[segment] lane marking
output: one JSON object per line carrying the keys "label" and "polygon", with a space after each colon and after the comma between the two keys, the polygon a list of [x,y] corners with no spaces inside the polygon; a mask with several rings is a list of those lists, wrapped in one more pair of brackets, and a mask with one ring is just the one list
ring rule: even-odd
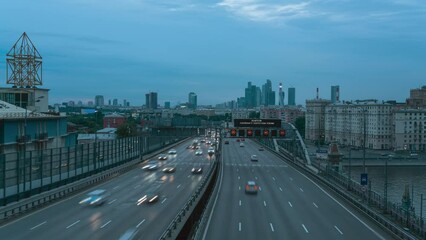
{"label": "lane marking", "polygon": [[141,185],[137,185],[133,188],[135,189],[139,188]]}
{"label": "lane marking", "polygon": [[317,204],[314,202],[313,201],[313,205],[317,208],[318,208]]}
{"label": "lane marking", "polygon": [[240,176],[238,176],[239,181],[240,180]]}
{"label": "lane marking", "polygon": [[276,181],[275,177],[272,177],[273,180]]}
{"label": "lane marking", "polygon": [[290,177],[289,179],[292,181],[293,181],[293,178]]}
{"label": "lane marking", "polygon": [[306,233],[309,233],[308,229],[306,228],[304,224],[302,224],[303,227]]}
{"label": "lane marking", "polygon": [[192,175],[188,175],[187,178],[190,178],[191,176]]}
{"label": "lane marking", "polygon": [[180,184],[176,187],[179,188],[181,187],[181,184]]}
{"label": "lane marking", "polygon": [[110,222],[111,224],[111,220],[110,220],[99,228],[101,228],[101,229],[108,225]]}
{"label": "lane marking", "polygon": [[111,204],[117,200],[118,199],[115,199],[109,202],[107,203],[110,204]]}
{"label": "lane marking", "polygon": [[291,203],[292,202],[288,202],[288,204],[291,206],[289,207],[293,207]]}
{"label": "lane marking", "polygon": [[161,204],[163,204],[167,199],[168,198],[164,198],[164,200],[162,200]]}
{"label": "lane marking", "polygon": [[239,169],[237,167],[237,172],[239,172]]}
{"label": "lane marking", "polygon": [[283,190],[280,186],[279,189],[280,191],[284,191]]}
{"label": "lane marking", "polygon": [[146,219],[144,219],[135,227],[137,228],[144,223]]}
{"label": "lane marking", "polygon": [[241,222],[239,222],[239,231],[241,231]]}
{"label": "lane marking", "polygon": [[43,222],[31,228],[30,230],[33,230],[41,226],[46,223],[48,222],[46,221]]}
{"label": "lane marking", "polygon": [[241,190],[241,187],[239,185],[239,190]]}
{"label": "lane marking", "polygon": [[241,200],[239,200],[239,206],[243,205],[242,204]]}
{"label": "lane marking", "polygon": [[334,226],[337,231],[342,235],[343,235],[342,231],[336,226]]}
{"label": "lane marking", "polygon": [[117,186],[112,189],[114,190],[118,188],[120,187],[118,186]]}
{"label": "lane marking", "polygon": [[299,188],[301,192],[304,192],[302,188]]}
{"label": "lane marking", "polygon": [[259,185],[259,191],[262,191],[261,187]]}
{"label": "lane marking", "polygon": [[266,208],[266,201],[264,201],[264,205]]}
{"label": "lane marking", "polygon": [[259,177],[255,177],[256,181],[258,178]]}
{"label": "lane marking", "polygon": [[77,221],[66,227],[66,229],[68,229],[80,222],[80,220],[77,220]]}
{"label": "lane marking", "polygon": [[272,224],[273,223],[270,223],[271,231],[274,232],[274,228]]}

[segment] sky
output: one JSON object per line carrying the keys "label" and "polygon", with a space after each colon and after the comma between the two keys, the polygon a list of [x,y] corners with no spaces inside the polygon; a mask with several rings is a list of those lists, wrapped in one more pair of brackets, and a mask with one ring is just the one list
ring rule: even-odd
{"label": "sky", "polygon": [[103,95],[106,100],[117,98],[121,104],[125,98],[132,105],[145,105],[145,94],[152,91],[157,92],[160,105],[169,100],[173,104],[188,102],[188,92],[195,92],[198,96],[198,104],[213,105],[233,100],[244,95],[244,89],[249,81],[258,86],[270,79],[276,92],[280,82],[285,88],[296,87],[296,104],[305,104],[306,99],[314,99],[318,87],[320,98],[329,99],[331,85],[340,85],[340,100],[372,99],[405,101],[411,89],[426,85],[426,1],[422,0],[280,0],[123,0],[0,0],[0,87],[7,87],[6,80],[6,54],[23,32],[27,33],[43,58],[43,88],[50,88],[49,99],[50,104],[68,101],[94,101],[95,95]]}

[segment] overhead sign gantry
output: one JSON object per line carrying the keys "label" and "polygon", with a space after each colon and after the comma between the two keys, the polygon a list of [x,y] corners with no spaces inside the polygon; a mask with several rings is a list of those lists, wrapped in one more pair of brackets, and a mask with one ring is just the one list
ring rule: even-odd
{"label": "overhead sign gantry", "polygon": [[234,128],[230,129],[229,134],[232,137],[285,137],[286,133],[286,129],[282,129],[281,120],[279,119],[234,119]]}

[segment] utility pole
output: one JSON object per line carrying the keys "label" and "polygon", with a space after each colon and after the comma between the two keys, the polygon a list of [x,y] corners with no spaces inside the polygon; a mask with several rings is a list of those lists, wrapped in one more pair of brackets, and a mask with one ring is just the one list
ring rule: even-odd
{"label": "utility pole", "polygon": [[384,191],[384,213],[387,213],[388,197],[388,170],[387,172],[388,168],[388,158],[390,158],[391,157],[387,157],[385,161],[385,174]]}
{"label": "utility pole", "polygon": [[363,136],[364,134],[363,141],[363,173],[366,173],[366,165],[365,167],[366,159],[366,143],[367,139],[366,128],[366,111],[365,109],[361,110],[363,111]]}

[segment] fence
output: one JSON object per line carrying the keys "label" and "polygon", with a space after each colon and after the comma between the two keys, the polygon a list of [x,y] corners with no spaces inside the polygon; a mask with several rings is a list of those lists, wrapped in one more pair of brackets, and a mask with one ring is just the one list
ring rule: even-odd
{"label": "fence", "polygon": [[168,144],[180,140],[175,136],[171,137],[165,136],[141,136],[105,141],[97,141],[93,143],[81,144],[71,147],[48,149],[13,153],[0,155],[0,206],[26,198],[78,180],[120,165],[140,157],[144,154],[151,152]]}

